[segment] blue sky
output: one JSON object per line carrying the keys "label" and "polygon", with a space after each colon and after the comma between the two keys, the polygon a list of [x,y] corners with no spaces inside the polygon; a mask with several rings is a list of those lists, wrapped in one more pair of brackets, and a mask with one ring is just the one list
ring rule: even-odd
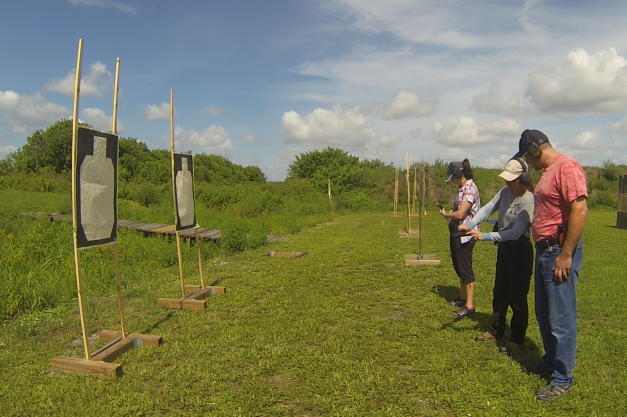
{"label": "blue sky", "polygon": [[73,102],[73,79],[79,39],[84,41],[79,119],[103,130],[110,130],[116,58],[121,58],[118,133],[146,142],[150,149],[169,149],[169,91],[174,89],[176,150],[219,154],[238,164],[259,166],[270,180],[282,181],[295,154],[334,146],[364,158],[404,164],[406,152],[412,161],[457,160],[468,157],[473,165],[501,168],[516,151],[521,131],[528,128],[544,130],[558,151],[574,156],[584,165],[600,165],[606,160],[627,164],[627,4],[623,1],[499,1],[347,0],[253,1],[26,0],[2,3],[0,17],[1,60],[0,71],[0,158],[22,146],[33,131],[43,129],[58,119],[71,117]]}

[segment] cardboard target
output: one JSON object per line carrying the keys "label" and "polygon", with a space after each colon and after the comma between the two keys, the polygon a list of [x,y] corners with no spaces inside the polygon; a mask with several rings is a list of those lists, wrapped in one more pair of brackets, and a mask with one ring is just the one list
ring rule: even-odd
{"label": "cardboard target", "polygon": [[194,187],[193,174],[193,156],[189,154],[174,153],[174,161],[175,179],[174,184],[175,188],[176,218],[176,230],[179,231],[198,227],[195,215]]}

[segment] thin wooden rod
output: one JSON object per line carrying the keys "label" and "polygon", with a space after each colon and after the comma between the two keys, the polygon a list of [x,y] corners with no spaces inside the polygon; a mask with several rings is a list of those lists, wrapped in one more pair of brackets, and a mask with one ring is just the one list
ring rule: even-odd
{"label": "thin wooden rod", "polygon": [[[170,133],[171,155],[173,197],[175,226],[177,222],[177,213],[175,175],[174,148],[174,117],[173,94],[173,88],[170,91]],[[182,256],[180,236],[178,231],[176,231],[177,248],[178,256],[181,288],[183,299],[186,296],[183,272]]]}
{"label": "thin wooden rod", "polygon": [[410,187],[410,181],[409,183],[410,177],[409,156],[407,152],[406,157],[406,172],[407,194],[407,233],[411,233],[411,223],[410,202],[411,198]]}
{"label": "thin wooden rod", "polygon": [[[126,336],[123,305],[123,299],[121,289],[121,278],[119,262],[119,253],[118,242],[113,242],[113,257],[116,279],[116,285],[117,295],[121,329],[123,340]],[[120,59],[118,58],[116,62],[116,68],[114,88],[112,123],[112,134],[117,135],[117,118],[118,102],[119,80]]]}
{"label": "thin wooden rod", "polygon": [[198,260],[200,277],[201,283],[201,288],[205,288],[203,272],[203,266],[200,247],[200,240],[198,234],[198,228],[195,228],[194,231],[197,249]]}
{"label": "thin wooden rod", "polygon": [[334,215],[334,210],[332,200],[331,186],[330,179],[328,179],[328,193],[331,206],[332,214],[332,221],[335,222]]}
{"label": "thin wooden rod", "polygon": [[82,56],[83,44],[83,40],[79,39],[78,55],[77,60],[75,83],[75,92],[73,112],[72,154],[72,196],[73,218],[73,240],[75,263],[75,268],[79,306],[79,311],[86,359],[90,360],[90,355],[87,335],[85,314],[84,313],[84,299],[82,286],[80,253],[78,249],[77,238],[77,230],[78,226],[76,189],[77,155],[78,112],[79,104]]}

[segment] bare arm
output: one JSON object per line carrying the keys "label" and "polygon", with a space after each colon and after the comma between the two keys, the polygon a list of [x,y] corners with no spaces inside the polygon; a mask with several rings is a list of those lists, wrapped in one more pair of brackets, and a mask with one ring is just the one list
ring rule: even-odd
{"label": "bare arm", "polygon": [[440,210],[440,214],[445,218],[452,220],[460,221],[463,220],[466,214],[471,207],[471,203],[467,201],[461,202],[457,211],[447,213],[444,209]]}
{"label": "bare arm", "polygon": [[587,216],[587,200],[585,196],[580,196],[570,204],[571,214],[568,223],[568,229],[562,247],[561,253],[556,259],[554,270],[554,274],[557,280],[560,281],[567,279],[570,274],[570,268],[572,260],[572,255],[578,243],[582,236]]}

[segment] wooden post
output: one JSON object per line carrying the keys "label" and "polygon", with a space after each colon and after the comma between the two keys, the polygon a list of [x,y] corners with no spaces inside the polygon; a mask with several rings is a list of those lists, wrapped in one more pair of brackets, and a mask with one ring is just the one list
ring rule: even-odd
{"label": "wooden post", "polygon": [[619,229],[627,229],[627,175],[621,175],[618,180],[619,186],[617,204],[617,218],[616,227]]}
{"label": "wooden post", "polygon": [[414,171],[413,193],[412,206],[412,214],[416,215],[415,214],[415,210],[417,191],[417,168],[415,168]]}
{"label": "wooden post", "polygon": [[334,215],[334,210],[332,201],[331,184],[330,179],[328,179],[328,193],[330,201],[332,213],[332,221],[335,222]]}
{"label": "wooden post", "polygon": [[76,207],[76,190],[77,148],[78,118],[82,56],[83,40],[80,38],[79,43],[75,82],[75,94],[73,112],[72,154],[72,187],[73,221],[73,240],[75,263],[75,270],[76,276],[80,318],[84,344],[85,357],[88,361],[90,357],[87,335],[86,322],[84,312],[84,298],[82,286],[82,277],[80,255],[77,244],[77,235],[78,221]]}
{"label": "wooden post", "polygon": [[395,183],[394,202],[394,210],[393,215],[396,216],[397,214],[398,194],[399,186],[398,188],[399,168],[395,166]]}
{"label": "wooden post", "polygon": [[424,256],[424,223],[425,201],[425,177],[424,162],[422,162],[420,168],[420,234],[421,238],[420,239],[420,253],[421,257]]}
{"label": "wooden post", "polygon": [[194,228],[194,233],[196,242],[198,259],[201,284],[201,288],[203,289],[205,288],[203,272],[203,267],[200,248],[200,241],[198,235],[198,227]]}
{"label": "wooden post", "polygon": [[[113,256],[116,279],[116,286],[120,319],[122,338],[126,338],[125,324],[124,320],[123,303],[121,288],[121,280],[119,264],[119,257],[118,242],[113,242]],[[112,120],[112,133],[117,135],[117,109],[119,85],[119,77],[120,59],[118,58],[116,62],[116,70],[114,88],[114,98]]]}
{"label": "wooden post", "polygon": [[[176,195],[174,158],[174,130],[173,89],[171,89],[170,94],[170,132],[171,152],[173,197],[174,209],[174,223],[177,224],[177,207],[176,202],[177,200]],[[180,235],[178,231],[176,231],[177,250],[178,254],[179,268],[181,286],[182,296],[184,298],[186,297],[183,270],[182,256]]]}
{"label": "wooden post", "polygon": [[409,156],[407,152],[406,157],[406,172],[407,194],[407,233],[410,234],[412,233],[411,224],[411,217],[410,202],[411,198],[410,187],[410,181],[409,183],[410,177]]}

